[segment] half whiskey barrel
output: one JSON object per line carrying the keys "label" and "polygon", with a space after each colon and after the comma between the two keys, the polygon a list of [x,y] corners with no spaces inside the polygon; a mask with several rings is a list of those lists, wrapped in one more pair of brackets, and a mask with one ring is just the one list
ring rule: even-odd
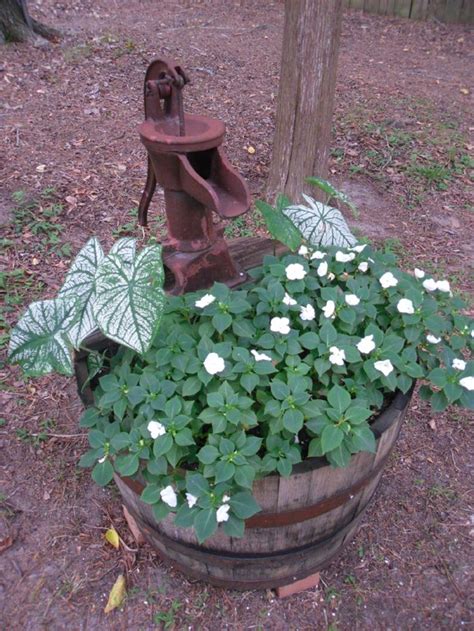
{"label": "half whiskey barrel", "polygon": [[227,537],[221,530],[200,545],[192,528],[185,529],[174,526],[172,515],[157,523],[150,506],[141,501],[140,496],[143,486],[138,480],[115,476],[115,481],[122,495],[124,504],[137,523],[145,538],[157,551],[162,558],[170,562],[188,575],[218,585],[236,589],[269,588],[289,584],[318,571],[331,561],[354,534],[379,483],[384,467],[397,439],[401,425],[412,395],[411,391],[405,394],[398,392],[392,402],[378,417],[371,426],[377,438],[376,453],[360,452],[352,457],[349,465],[344,468],[334,468],[323,458],[311,458],[295,466],[289,478],[271,475],[255,482],[253,492],[263,511],[246,521],[244,538]]}

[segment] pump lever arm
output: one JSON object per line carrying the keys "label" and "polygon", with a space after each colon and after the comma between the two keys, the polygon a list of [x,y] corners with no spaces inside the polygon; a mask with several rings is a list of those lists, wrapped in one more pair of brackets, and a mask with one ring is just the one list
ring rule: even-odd
{"label": "pump lever arm", "polygon": [[148,155],[147,164],[147,174],[145,187],[140,200],[138,211],[138,222],[140,226],[147,227],[147,219],[148,209],[152,198],[156,188],[156,179],[151,162],[150,158]]}

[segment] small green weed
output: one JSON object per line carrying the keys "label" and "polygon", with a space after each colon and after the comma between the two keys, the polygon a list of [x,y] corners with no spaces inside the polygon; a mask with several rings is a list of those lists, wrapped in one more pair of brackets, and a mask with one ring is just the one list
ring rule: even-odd
{"label": "small green weed", "polygon": [[39,425],[39,432],[32,432],[28,430],[23,428],[17,428],[16,433],[17,438],[23,442],[29,443],[35,446],[38,446],[45,442],[49,439],[49,434],[51,430],[55,428],[56,422],[51,419],[46,419],[41,421]]}
{"label": "small green weed", "polygon": [[166,611],[157,612],[153,618],[154,624],[158,625],[162,624],[164,629],[169,629],[175,625],[175,614],[181,609],[183,605],[178,599],[172,601],[170,608]]}

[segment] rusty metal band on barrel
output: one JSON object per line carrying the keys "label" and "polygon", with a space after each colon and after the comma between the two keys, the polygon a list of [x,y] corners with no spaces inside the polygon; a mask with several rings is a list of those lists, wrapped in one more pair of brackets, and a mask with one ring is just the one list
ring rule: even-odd
{"label": "rusty metal band on barrel", "polygon": [[[330,497],[309,506],[280,512],[258,514],[245,521],[246,528],[267,528],[280,527],[302,522],[319,516],[336,508],[344,504],[366,486],[369,482],[375,478],[382,469],[385,464],[390,452],[384,456],[373,470],[359,481],[348,489],[337,493]],[[141,495],[145,485],[129,477],[121,477],[121,479],[130,489],[138,495]]]}

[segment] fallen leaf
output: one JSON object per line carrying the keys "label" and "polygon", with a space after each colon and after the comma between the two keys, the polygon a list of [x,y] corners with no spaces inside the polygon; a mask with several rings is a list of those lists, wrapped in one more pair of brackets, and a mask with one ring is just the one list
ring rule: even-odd
{"label": "fallen leaf", "polygon": [[41,164],[36,167],[36,171],[40,173],[44,173],[46,169],[46,165],[45,164]]}
{"label": "fallen leaf", "polygon": [[467,88],[460,88],[460,92],[465,95],[468,95],[469,93],[469,89]]}
{"label": "fallen leaf", "polygon": [[434,431],[438,430],[437,429],[436,423],[435,420],[431,419],[429,422],[429,427]]}
{"label": "fallen leaf", "polygon": [[36,266],[41,262],[35,257],[34,256],[31,262],[33,266]]}
{"label": "fallen leaf", "polygon": [[126,581],[124,576],[120,575],[117,579],[112,588],[110,592],[107,604],[104,609],[104,613],[109,613],[114,609],[121,606],[126,596]]}
{"label": "fallen leaf", "polygon": [[251,155],[255,154],[256,151],[254,147],[252,146],[248,146],[247,148],[247,152]]}
{"label": "fallen leaf", "polygon": [[119,536],[117,532],[114,528],[111,528],[106,531],[104,536],[107,542],[117,549],[119,549],[120,544],[120,540]]}
{"label": "fallen leaf", "polygon": [[65,200],[66,200],[67,203],[71,205],[75,205],[77,202],[77,201],[76,197],[72,196],[66,196]]}

